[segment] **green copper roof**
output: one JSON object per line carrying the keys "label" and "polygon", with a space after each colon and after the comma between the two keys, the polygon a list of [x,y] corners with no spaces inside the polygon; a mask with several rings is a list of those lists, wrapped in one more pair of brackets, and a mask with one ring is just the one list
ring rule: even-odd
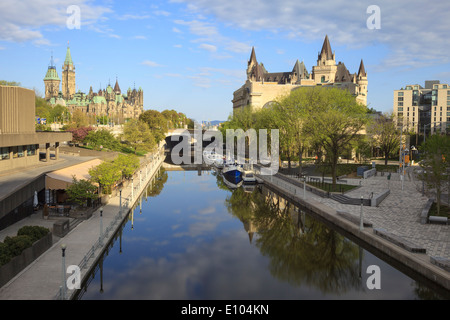
{"label": "green copper roof", "polygon": [[66,57],[64,63],[64,65],[73,65],[72,57],[71,56],[70,47],[67,47]]}
{"label": "green copper roof", "polygon": [[105,97],[101,96],[94,96],[93,99],[93,103],[96,104],[100,103],[100,104],[104,103],[102,104],[107,104],[106,101]]}
{"label": "green copper roof", "polygon": [[59,78],[55,67],[49,67],[45,77],[44,80],[60,80]]}

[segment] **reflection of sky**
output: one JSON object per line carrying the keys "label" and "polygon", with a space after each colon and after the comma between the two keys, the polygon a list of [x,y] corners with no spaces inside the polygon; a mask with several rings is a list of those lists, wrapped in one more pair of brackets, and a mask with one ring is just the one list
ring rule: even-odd
{"label": "reflection of sky", "polygon": [[[409,278],[369,253],[364,251],[362,271],[363,290],[346,292],[339,296],[322,294],[318,288],[305,286],[292,286],[273,277],[268,270],[269,258],[261,255],[258,248],[249,242],[249,238],[240,221],[228,213],[223,201],[230,192],[217,188],[215,176],[209,175],[198,176],[196,172],[168,172],[169,178],[160,195],[143,202],[141,215],[138,206],[134,213],[134,229],[131,231],[131,220],[124,228],[122,238],[122,254],[118,253],[119,249],[118,240],[103,263],[103,294],[99,294],[100,278],[97,274],[84,296],[85,299],[256,299],[414,299],[414,282]],[[365,285],[368,275],[365,269],[372,264],[377,264],[381,269],[381,290],[368,290]]]}

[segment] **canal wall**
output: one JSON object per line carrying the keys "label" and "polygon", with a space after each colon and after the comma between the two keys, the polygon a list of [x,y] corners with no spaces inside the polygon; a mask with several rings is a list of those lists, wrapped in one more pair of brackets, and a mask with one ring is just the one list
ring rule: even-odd
{"label": "canal wall", "polygon": [[324,222],[332,225],[343,231],[346,236],[352,239],[356,239],[361,242],[366,246],[373,248],[392,259],[397,263],[407,268],[440,287],[442,287],[446,290],[450,290],[450,273],[446,271],[432,262],[434,258],[429,256],[422,250],[408,250],[409,247],[414,246],[400,238],[392,235],[384,230],[370,227],[365,227],[361,230],[358,224],[347,219],[336,210],[315,200],[302,196],[304,191],[287,182],[274,176],[269,176],[257,175],[257,177],[263,180],[264,184],[278,192],[295,205],[314,213],[316,217]]}

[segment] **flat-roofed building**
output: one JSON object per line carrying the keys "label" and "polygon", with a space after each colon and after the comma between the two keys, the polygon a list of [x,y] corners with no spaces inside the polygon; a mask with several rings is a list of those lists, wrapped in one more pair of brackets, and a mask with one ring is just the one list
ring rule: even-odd
{"label": "flat-roofed building", "polygon": [[35,94],[33,90],[15,86],[0,86],[0,172],[28,167],[38,164],[40,160],[40,151],[44,149],[45,153],[44,161],[50,162],[50,148],[55,148],[55,154],[54,159],[58,159],[59,155],[59,146],[63,141],[72,141],[72,134],[67,132],[35,132]]}
{"label": "flat-roofed building", "polygon": [[402,130],[417,133],[423,133],[450,132],[450,86],[447,84],[442,84],[437,80],[425,81],[425,88],[418,84],[408,85],[399,90],[394,90],[393,107],[399,129],[404,128]]}

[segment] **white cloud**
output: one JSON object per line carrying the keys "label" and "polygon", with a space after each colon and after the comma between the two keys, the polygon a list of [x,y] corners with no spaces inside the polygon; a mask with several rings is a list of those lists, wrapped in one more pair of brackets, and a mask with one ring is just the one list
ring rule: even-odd
{"label": "white cloud", "polygon": [[200,43],[199,48],[206,50],[210,52],[215,52],[217,51],[217,47],[213,45],[209,44],[201,44]]}
{"label": "white cloud", "polygon": [[122,21],[129,20],[142,20],[149,19],[150,17],[150,15],[142,15],[130,14],[126,14],[117,18],[119,20],[124,20]]}
{"label": "white cloud", "polygon": [[182,33],[182,31],[175,27],[173,27],[172,30],[173,32],[178,33]]}
{"label": "white cloud", "polygon": [[213,16],[223,23],[246,30],[267,31],[275,33],[280,36],[307,41],[323,39],[324,35],[328,34],[332,43],[357,48],[373,45],[384,45],[391,51],[383,62],[386,67],[400,65],[413,67],[450,62],[450,43],[448,39],[450,3],[446,1],[435,2],[431,5],[420,0],[401,1],[379,0],[375,3],[380,9],[381,29],[369,30],[367,26],[367,20],[373,13],[367,13],[367,7],[372,4],[366,1],[352,2],[344,0],[304,1],[293,0],[271,1],[248,0],[244,2],[236,0],[177,0],[185,3],[191,12]]}
{"label": "white cloud", "polygon": [[67,13],[67,7],[74,5],[80,7],[80,28],[90,25],[98,21],[102,21],[105,14],[111,12],[110,8],[104,6],[92,5],[91,1],[83,0],[24,0],[18,1],[4,0],[0,2],[0,21],[2,21],[0,28],[0,40],[18,42],[32,41],[40,45],[47,43],[49,45],[49,41],[45,39],[40,29],[43,27],[49,27],[66,28],[68,19],[72,15]]}
{"label": "white cloud", "polygon": [[153,61],[147,60],[146,60],[142,62],[142,66],[143,65],[151,67],[161,67],[163,66]]}
{"label": "white cloud", "polygon": [[141,40],[147,40],[147,37],[143,35],[137,35],[133,37],[134,39]]}

